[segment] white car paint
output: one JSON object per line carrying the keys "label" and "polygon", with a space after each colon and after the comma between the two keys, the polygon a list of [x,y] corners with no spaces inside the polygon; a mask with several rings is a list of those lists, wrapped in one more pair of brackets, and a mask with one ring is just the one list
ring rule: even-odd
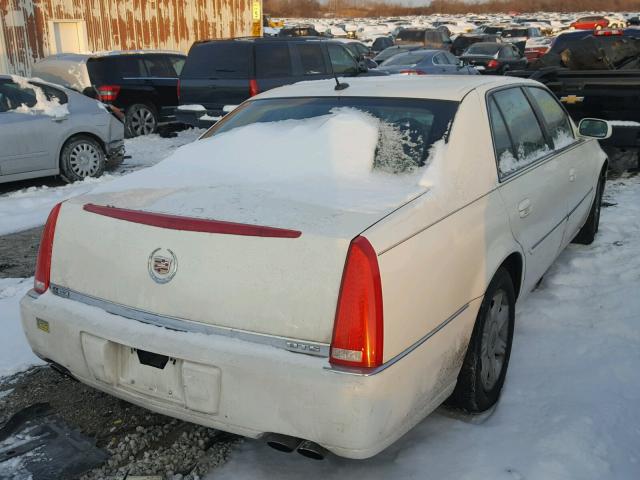
{"label": "white car paint", "polygon": [[[522,259],[523,268],[516,287],[522,300],[587,218],[605,158],[595,141],[577,137],[559,152],[553,152],[499,182],[486,99],[497,88],[540,85],[536,82],[502,77],[431,77],[425,78],[387,78],[349,79],[349,88],[335,92],[333,81],[306,82],[269,91],[252,99],[310,96],[361,96],[445,99],[460,102],[433,184],[424,194],[392,211],[348,215],[302,204],[280,208],[296,212],[303,236],[293,239],[242,237],[170,230],[103,217],[83,210],[85,203],[106,204],[123,201],[131,208],[142,209],[153,193],[132,191],[77,198],[62,204],[53,246],[51,289],[40,295],[32,292],[21,301],[23,327],[34,352],[67,368],[80,381],[149,409],[208,426],[256,438],[270,432],[311,440],[341,456],[366,459],[387,447],[438,406],[453,392],[485,290],[498,268],[511,255]],[[384,365],[373,371],[332,368],[327,356],[345,258],[350,240],[359,234],[367,238],[378,256],[384,308]],[[179,253],[181,274],[162,286],[150,280],[147,268],[149,251],[166,244]],[[164,371],[141,364],[136,360],[135,347],[173,358]],[[337,217],[336,223],[303,221],[307,219]],[[181,332],[156,326],[160,319],[167,326],[191,331]],[[37,326],[48,321],[47,333]],[[186,252],[211,252],[206,257]],[[524,200],[528,214],[521,215]]]}

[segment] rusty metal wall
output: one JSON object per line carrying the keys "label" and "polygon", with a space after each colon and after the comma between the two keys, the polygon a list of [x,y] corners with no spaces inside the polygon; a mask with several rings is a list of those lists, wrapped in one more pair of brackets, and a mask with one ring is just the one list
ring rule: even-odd
{"label": "rusty metal wall", "polygon": [[0,69],[4,63],[8,65],[9,73],[28,75],[32,64],[39,59],[53,52],[50,44],[52,35],[50,22],[57,20],[71,20],[86,21],[87,50],[93,52],[112,50],[155,49],[178,50],[186,53],[194,41],[211,38],[224,38],[252,35],[252,0],[0,0],[0,33],[4,41],[4,53],[0,42],[0,55],[4,55],[4,61],[0,57]]}

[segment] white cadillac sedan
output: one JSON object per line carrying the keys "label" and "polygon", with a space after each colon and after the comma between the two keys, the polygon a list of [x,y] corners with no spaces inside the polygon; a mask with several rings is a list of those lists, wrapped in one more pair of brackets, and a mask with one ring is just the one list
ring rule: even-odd
{"label": "white cadillac sedan", "polygon": [[23,329],[35,353],[86,384],[152,410],[211,427],[267,441],[273,447],[321,459],[326,450],[349,458],[367,458],[390,445],[443,402],[473,413],[487,410],[497,401],[505,379],[513,338],[515,306],[536,284],[568,242],[590,243],[597,231],[607,160],[595,139],[611,135],[605,121],[586,119],[577,128],[551,93],[537,82],[501,77],[428,77],[348,79],[349,85],[326,81],[307,82],[271,90],[244,103],[197,140],[156,166],[102,185],[89,194],[57,205],[49,216],[40,245],[34,287],[21,301]]}

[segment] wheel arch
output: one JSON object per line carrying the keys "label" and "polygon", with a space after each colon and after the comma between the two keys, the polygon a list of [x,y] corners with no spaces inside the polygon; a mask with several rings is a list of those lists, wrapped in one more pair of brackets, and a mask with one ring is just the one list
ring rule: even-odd
{"label": "wheel arch", "polygon": [[522,255],[520,252],[513,252],[504,259],[496,270],[496,273],[501,267],[505,268],[511,277],[513,284],[516,300],[519,298],[523,281],[524,267],[524,263]]}

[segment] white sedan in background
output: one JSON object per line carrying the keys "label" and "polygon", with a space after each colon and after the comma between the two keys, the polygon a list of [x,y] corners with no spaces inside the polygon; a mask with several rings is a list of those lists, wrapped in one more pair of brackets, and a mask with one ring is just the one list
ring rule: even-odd
{"label": "white sedan in background", "polygon": [[473,412],[485,411],[497,401],[504,382],[511,349],[516,301],[525,297],[569,242],[591,243],[597,231],[607,160],[593,137],[605,138],[611,129],[603,120],[584,120],[578,129],[549,90],[534,81],[497,77],[431,77],[425,78],[363,78],[338,86],[332,81],[307,82],[272,90],[243,103],[198,140],[156,166],[116,180],[53,208],[44,231],[33,290],[21,301],[23,328],[35,353],[88,385],[158,412],[249,437],[263,437],[276,448],[322,459],[326,450],[349,458],[367,458],[385,449],[443,402]]}

